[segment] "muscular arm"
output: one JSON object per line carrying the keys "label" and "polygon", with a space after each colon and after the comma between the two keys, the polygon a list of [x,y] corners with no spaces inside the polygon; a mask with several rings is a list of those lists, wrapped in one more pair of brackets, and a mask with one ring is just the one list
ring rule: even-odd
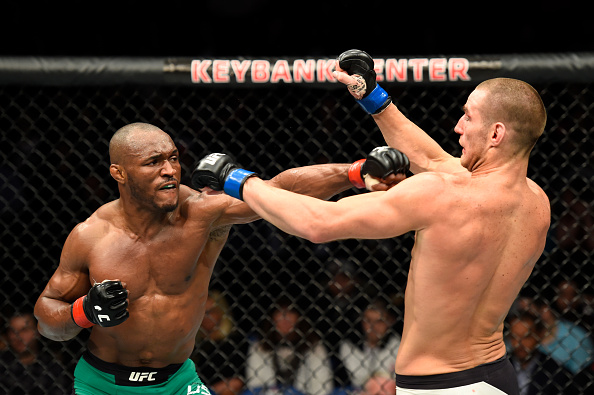
{"label": "muscular arm", "polygon": [[[271,186],[296,193],[310,196],[325,200],[352,187],[348,177],[348,169],[351,164],[326,164],[322,165],[315,165],[296,168],[284,171],[270,180],[262,182]],[[233,224],[248,223],[260,218],[260,215],[253,211],[246,203],[228,196],[221,195],[221,197],[229,200],[229,205],[224,214],[219,221],[217,225],[221,226]]]}
{"label": "muscular arm", "polygon": [[[449,172],[456,172],[465,170],[460,164],[459,159],[452,156],[446,152],[428,135],[421,129],[402,114],[395,105],[391,103],[383,111],[372,116],[380,129],[388,145],[399,150],[407,155],[411,163],[410,170],[415,173],[430,171]],[[343,83],[348,86],[350,90],[357,86],[361,87],[361,83],[343,70],[337,65],[336,70],[334,74],[338,81]]]}
{"label": "muscular arm", "polygon": [[397,149],[403,152],[408,156],[411,163],[411,171],[416,174],[420,172],[431,171],[454,172],[464,170],[460,163],[459,159],[452,156],[442,149],[439,144],[421,129],[402,114],[394,104],[390,104],[386,110],[379,114],[372,116],[380,129],[388,145]]}
{"label": "muscular arm", "polygon": [[85,224],[80,224],[71,232],[64,245],[60,260],[60,264],[36,302],[34,313],[38,321],[38,327],[41,334],[50,339],[58,341],[65,341],[73,338],[81,331],[81,327],[75,324],[71,316],[71,303],[81,296],[87,293],[90,287],[89,277],[84,262],[82,250],[80,246],[80,233]]}
{"label": "muscular arm", "polygon": [[243,192],[244,199],[256,213],[285,232],[319,243],[348,238],[376,239],[393,237],[424,227],[432,214],[431,206],[426,197],[432,195],[419,176],[407,179],[386,192],[375,192],[348,197],[335,202],[329,202],[272,187],[258,178],[253,178],[246,181]]}
{"label": "muscular arm", "polygon": [[279,174],[267,182],[272,186],[296,193],[310,196],[326,200],[339,193],[351,188],[352,185],[348,178],[348,171],[350,164],[326,164],[324,165],[314,165],[287,170]]}

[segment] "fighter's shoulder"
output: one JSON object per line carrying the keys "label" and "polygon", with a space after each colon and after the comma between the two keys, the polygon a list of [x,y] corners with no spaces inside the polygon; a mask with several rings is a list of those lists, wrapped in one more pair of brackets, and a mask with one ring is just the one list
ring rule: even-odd
{"label": "fighter's shoulder", "polygon": [[526,178],[527,183],[530,190],[538,197],[544,200],[548,203],[549,201],[548,197],[542,188],[534,181],[529,178]]}
{"label": "fighter's shoulder", "polygon": [[550,201],[548,197],[544,191],[537,183],[530,179],[526,177],[527,184],[530,191],[533,196],[533,200],[537,202],[538,207],[542,210],[547,219],[551,218],[550,217]]}
{"label": "fighter's shoulder", "polygon": [[90,216],[85,220],[77,224],[72,231],[70,237],[75,237],[81,240],[91,239],[95,240],[107,234],[113,225],[116,216],[115,211],[115,207],[116,201],[107,203],[100,207]]}
{"label": "fighter's shoulder", "polygon": [[454,174],[441,172],[421,172],[409,177],[400,183],[398,186],[406,189],[408,193],[415,192],[426,195],[429,195],[441,192],[450,184],[459,182],[459,177]]}
{"label": "fighter's shoulder", "polygon": [[98,246],[105,237],[110,233],[113,228],[113,219],[114,214],[113,201],[102,206],[84,221],[79,223],[72,229],[65,242],[63,250],[69,257],[77,256],[82,257]]}
{"label": "fighter's shoulder", "polygon": [[247,223],[261,218],[243,201],[222,193],[204,192],[199,192],[189,187],[181,185],[180,188],[180,203],[182,216],[191,221],[195,221],[202,226],[206,224],[216,227]]}
{"label": "fighter's shoulder", "polygon": [[221,215],[233,202],[237,200],[225,194],[211,194],[197,191],[185,185],[180,185],[180,193],[179,198],[182,215],[186,215],[188,219],[196,219],[198,218],[205,219],[210,216],[216,217]]}

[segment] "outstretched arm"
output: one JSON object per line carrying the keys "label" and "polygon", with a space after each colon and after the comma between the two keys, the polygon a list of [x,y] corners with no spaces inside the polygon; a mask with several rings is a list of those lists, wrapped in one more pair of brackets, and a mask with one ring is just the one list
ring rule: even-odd
{"label": "outstretched arm", "polygon": [[326,200],[337,194],[353,187],[348,178],[348,174],[349,164],[326,164],[322,165],[315,165],[296,168],[284,171],[267,182],[272,186],[297,193],[314,197]]}
{"label": "outstretched arm", "polygon": [[243,198],[257,214],[285,232],[319,243],[348,238],[377,239],[394,237],[423,227],[431,215],[431,210],[422,208],[425,203],[422,182],[415,181],[413,176],[387,191],[362,194],[344,198],[336,202],[328,202],[272,187],[258,178],[251,178],[245,182]]}
{"label": "outstretched arm", "polygon": [[[314,165],[285,170],[273,178],[263,182],[277,188],[322,199],[327,199],[352,187],[347,175],[349,164],[328,164],[326,165]],[[206,184],[200,187],[193,185],[198,189],[202,189],[209,194],[217,194],[211,198],[220,199],[224,208],[214,226],[217,227],[249,223],[261,218],[258,214],[243,201],[221,192],[213,192],[210,186]]]}
{"label": "outstretched arm", "polygon": [[[405,155],[390,147],[378,147],[371,152],[367,159],[358,161],[353,164],[336,164],[316,165],[297,168],[284,171],[266,183],[278,188],[297,193],[322,199],[327,199],[353,186],[377,190],[386,190],[401,180],[409,167],[409,162]],[[253,177],[255,173],[238,167],[229,155],[218,153],[213,153],[201,159],[192,175],[192,185],[200,191],[207,187],[216,191],[223,191],[236,199],[225,196],[221,197],[221,203],[225,204],[221,218],[217,221],[216,226],[250,222],[261,217],[242,201],[243,186],[248,178]]]}
{"label": "outstretched arm", "polygon": [[430,171],[455,172],[464,170],[458,158],[455,158],[446,152],[426,133],[402,114],[392,102],[391,98],[377,84],[373,60],[365,51],[351,50],[345,52],[339,56],[334,74],[338,81],[346,85],[351,93],[355,97],[365,110],[371,114],[381,131],[388,145],[402,151],[409,157],[411,164],[411,172],[416,173]]}

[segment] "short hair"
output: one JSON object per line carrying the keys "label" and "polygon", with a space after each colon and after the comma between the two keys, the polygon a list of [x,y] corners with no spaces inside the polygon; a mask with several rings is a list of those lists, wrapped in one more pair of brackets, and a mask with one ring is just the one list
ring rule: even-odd
{"label": "short hair", "polygon": [[130,144],[129,137],[132,132],[138,131],[149,132],[160,131],[162,130],[152,124],[138,122],[125,125],[116,131],[110,140],[109,146],[110,164],[120,164],[124,158]]}
{"label": "short hair", "polygon": [[519,149],[525,152],[530,152],[543,132],[545,127],[547,118],[546,109],[540,95],[530,84],[516,79],[506,78],[494,78],[480,83],[476,89],[487,91],[486,104],[482,115],[487,123],[502,122],[513,129],[514,133],[512,138],[516,141]]}

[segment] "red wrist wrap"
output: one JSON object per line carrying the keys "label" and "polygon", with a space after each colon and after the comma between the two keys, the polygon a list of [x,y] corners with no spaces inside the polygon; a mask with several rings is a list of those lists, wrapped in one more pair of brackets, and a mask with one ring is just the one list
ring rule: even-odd
{"label": "red wrist wrap", "polygon": [[94,325],[91,321],[89,321],[84,312],[83,307],[83,301],[86,296],[82,296],[75,301],[72,305],[71,311],[73,320],[77,325],[83,328],[88,328]]}
{"label": "red wrist wrap", "polygon": [[351,183],[357,188],[362,189],[366,187],[363,179],[361,175],[361,168],[366,159],[361,159],[352,163],[348,171],[348,176]]}

